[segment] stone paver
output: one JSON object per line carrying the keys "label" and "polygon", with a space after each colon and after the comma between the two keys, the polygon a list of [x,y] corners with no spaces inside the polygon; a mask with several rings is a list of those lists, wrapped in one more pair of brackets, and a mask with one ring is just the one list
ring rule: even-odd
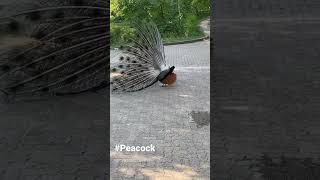
{"label": "stone paver", "polygon": [[[155,85],[147,89],[137,92],[121,94],[111,94],[111,175],[112,179],[146,179],[150,178],[157,179],[209,179],[210,170],[209,165],[210,157],[210,137],[209,126],[198,126],[192,120],[191,111],[199,111],[210,112],[209,88],[210,88],[209,68],[210,60],[209,41],[204,41],[196,43],[170,46],[165,47],[167,57],[169,65],[175,65],[178,79],[176,84],[171,87],[159,87],[159,85]],[[154,144],[156,148],[156,152],[119,152],[115,151],[115,145],[122,144],[133,146]]]}

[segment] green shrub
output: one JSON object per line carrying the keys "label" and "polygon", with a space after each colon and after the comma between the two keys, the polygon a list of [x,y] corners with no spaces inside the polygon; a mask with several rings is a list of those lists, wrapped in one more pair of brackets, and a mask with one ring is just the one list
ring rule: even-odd
{"label": "green shrub", "polygon": [[188,37],[196,36],[200,33],[199,26],[198,27],[199,23],[199,18],[198,20],[197,16],[193,15],[189,15],[186,17],[185,30],[185,36]]}
{"label": "green shrub", "polygon": [[120,45],[129,43],[131,38],[132,39],[135,35],[135,30],[129,26],[125,24],[113,23],[112,22],[110,28],[111,40],[111,44],[113,47],[118,46]]}

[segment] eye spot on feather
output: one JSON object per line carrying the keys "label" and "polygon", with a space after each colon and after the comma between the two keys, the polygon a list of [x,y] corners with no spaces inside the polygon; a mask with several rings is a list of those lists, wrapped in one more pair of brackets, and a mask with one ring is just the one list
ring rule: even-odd
{"label": "eye spot on feather", "polygon": [[142,67],[141,63],[140,65],[139,63],[138,67]]}
{"label": "eye spot on feather", "polygon": [[28,19],[32,21],[37,21],[41,19],[41,15],[39,11],[35,11],[30,13],[25,17]]}
{"label": "eye spot on feather", "polygon": [[2,71],[6,71],[5,72],[10,70],[12,68],[8,65],[2,65],[4,66],[0,66]]}
{"label": "eye spot on feather", "polygon": [[95,17],[105,17],[106,16],[106,12],[101,10],[95,9],[94,8],[90,14],[90,16]]}
{"label": "eye spot on feather", "polygon": [[43,92],[49,92],[50,89],[47,87],[43,88],[40,90]]}
{"label": "eye spot on feather", "polygon": [[72,4],[75,6],[80,6],[84,5],[84,4],[83,0],[74,0]]}
{"label": "eye spot on feather", "polygon": [[42,31],[40,30],[36,32],[31,35],[31,37],[39,39],[45,36],[45,33]]}
{"label": "eye spot on feather", "polygon": [[13,59],[17,61],[22,61],[26,59],[25,55],[23,54],[21,54],[17,56]]}
{"label": "eye spot on feather", "polygon": [[58,39],[55,40],[58,41],[60,43],[66,43],[70,41],[70,38],[66,37],[62,37]]}
{"label": "eye spot on feather", "polygon": [[124,57],[122,56],[118,59],[121,61],[125,60],[124,59]]}
{"label": "eye spot on feather", "polygon": [[127,57],[126,60],[129,61],[130,61],[130,57]]}
{"label": "eye spot on feather", "polygon": [[123,65],[120,65],[117,67],[122,68],[123,68]]}
{"label": "eye spot on feather", "polygon": [[68,84],[73,82],[77,80],[79,78],[77,77],[79,76],[75,75],[71,77],[66,80],[67,85]]}
{"label": "eye spot on feather", "polygon": [[59,10],[61,11],[54,12],[56,13],[53,15],[53,18],[58,18],[56,19],[60,18],[64,18],[65,15],[63,11]]}
{"label": "eye spot on feather", "polygon": [[14,31],[15,32],[19,30],[20,29],[20,25],[16,20],[12,20],[8,25],[8,30],[10,31]]}
{"label": "eye spot on feather", "polygon": [[137,63],[137,61],[133,60],[132,63]]}
{"label": "eye spot on feather", "polygon": [[10,88],[11,91],[15,92],[24,87],[24,84],[20,84],[16,86]]}

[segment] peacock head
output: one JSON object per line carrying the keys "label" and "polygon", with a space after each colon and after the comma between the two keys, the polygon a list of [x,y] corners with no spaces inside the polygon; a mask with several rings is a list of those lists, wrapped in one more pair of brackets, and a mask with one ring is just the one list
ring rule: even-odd
{"label": "peacock head", "polygon": [[173,67],[170,67],[170,72],[168,73],[173,73],[173,72],[175,68],[175,66],[171,66]]}

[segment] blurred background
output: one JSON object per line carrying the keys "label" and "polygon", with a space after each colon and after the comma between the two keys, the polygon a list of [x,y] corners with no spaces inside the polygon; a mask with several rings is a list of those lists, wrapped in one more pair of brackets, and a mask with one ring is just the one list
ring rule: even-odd
{"label": "blurred background", "polygon": [[131,23],[137,20],[146,20],[155,22],[159,29],[165,44],[166,43],[172,43],[200,38],[204,36],[203,32],[198,27],[200,22],[210,16],[210,0],[134,0],[112,0],[110,3],[110,21],[111,47],[117,47],[128,42],[129,39],[134,36],[134,29],[130,28],[130,23]]}

